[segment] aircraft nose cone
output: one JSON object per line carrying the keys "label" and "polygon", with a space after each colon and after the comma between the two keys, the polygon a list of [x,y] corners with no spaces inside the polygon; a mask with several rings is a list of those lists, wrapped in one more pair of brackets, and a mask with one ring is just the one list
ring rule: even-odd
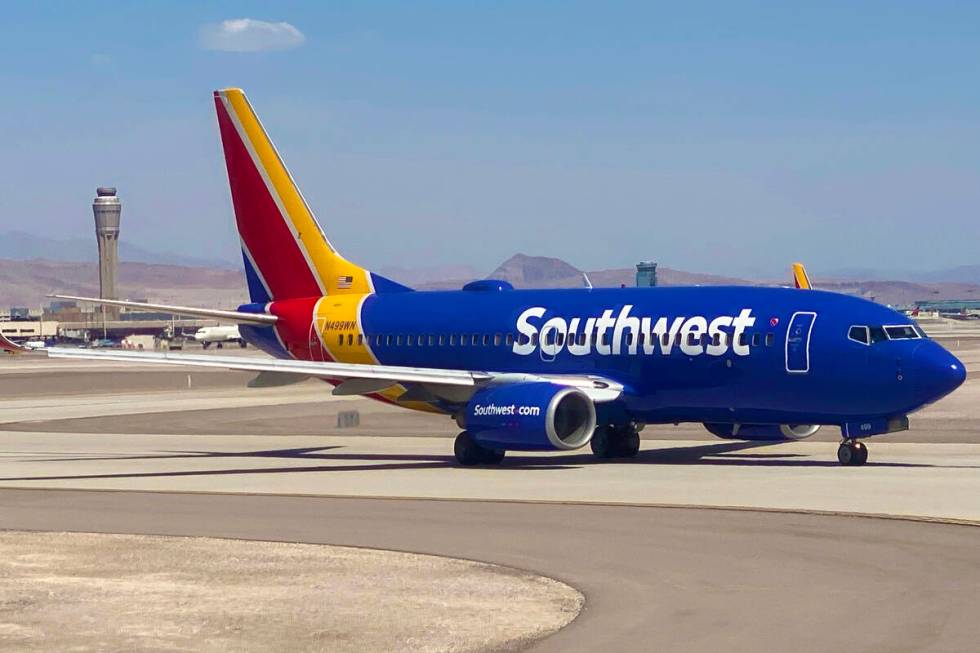
{"label": "aircraft nose cone", "polygon": [[966,380],[966,371],[963,363],[937,343],[929,341],[925,343],[914,352],[913,359],[913,366],[915,382],[918,387],[926,396],[926,401],[930,402],[948,394],[961,385]]}

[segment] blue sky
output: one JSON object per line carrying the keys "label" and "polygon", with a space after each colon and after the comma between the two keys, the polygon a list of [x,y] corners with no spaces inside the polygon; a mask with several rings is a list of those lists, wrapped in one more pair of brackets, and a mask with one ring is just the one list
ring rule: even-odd
{"label": "blue sky", "polygon": [[[790,260],[803,259],[814,272],[855,267],[928,269],[976,262],[980,214],[980,5],[969,3],[629,3],[511,2],[497,3],[131,3],[11,3],[0,26],[3,155],[0,159],[0,230],[19,228],[66,237],[91,234],[90,202],[97,184],[116,184],[124,201],[123,238],[143,246],[233,260],[238,250],[209,91],[222,86],[243,86],[333,243],[349,258],[371,267],[469,263],[486,272],[515,251],[561,257],[583,268],[623,267],[643,258],[684,269],[734,274],[782,274]],[[279,32],[274,49],[249,52],[219,50],[208,33],[227,19],[286,22],[297,32]]]}

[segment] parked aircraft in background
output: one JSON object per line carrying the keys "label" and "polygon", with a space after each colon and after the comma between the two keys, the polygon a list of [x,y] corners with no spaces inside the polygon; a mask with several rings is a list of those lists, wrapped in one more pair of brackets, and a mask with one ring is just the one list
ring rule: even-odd
{"label": "parked aircraft in background", "polygon": [[211,344],[216,344],[218,348],[222,347],[224,343],[232,342],[237,343],[243,348],[247,345],[246,341],[242,338],[237,325],[227,325],[225,326],[201,327],[194,335],[194,340],[202,344],[203,349],[208,349]]}
{"label": "parked aircraft in background", "polygon": [[718,437],[748,440],[794,440],[810,436],[824,425],[841,429],[840,463],[859,466],[868,458],[863,438],[908,428],[908,414],[956,389],[966,378],[963,365],[904,315],[864,299],[811,289],[802,266],[794,267],[795,288],[727,287],[670,287],[605,289],[515,290],[505,281],[481,280],[454,291],[417,292],[345,260],[326,238],[241,90],[225,89],[214,95],[251,302],[231,311],[107,301],[103,303],[237,322],[242,338],[276,357],[272,359],[47,348],[47,356],[204,366],[321,378],[334,385],[334,394],[356,394],[412,409],[443,413],[457,421],[461,431],[455,442],[456,459],[463,465],[499,463],[507,450],[569,450],[589,445],[598,458],[635,456],[642,427],[668,423],[699,422]]}

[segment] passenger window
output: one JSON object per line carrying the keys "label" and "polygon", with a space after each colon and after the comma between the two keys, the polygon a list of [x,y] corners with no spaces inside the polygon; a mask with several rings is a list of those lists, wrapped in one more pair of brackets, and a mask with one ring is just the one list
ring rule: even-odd
{"label": "passenger window", "polygon": [[587,341],[587,334],[583,332],[583,333],[579,334],[578,337],[578,345],[581,346],[585,346]]}
{"label": "passenger window", "polygon": [[663,347],[667,347],[670,343],[670,334],[668,333],[664,333],[661,338]]}
{"label": "passenger window", "polygon": [[455,334],[450,334],[449,337],[449,344],[450,346],[454,346],[455,344]]}
{"label": "passenger window", "polygon": [[[425,345],[426,343],[426,336],[422,335],[418,335],[418,346],[421,347]],[[432,344],[431,339],[429,343],[430,344]]]}
{"label": "passenger window", "polygon": [[531,342],[532,346],[537,346],[539,341],[539,338],[538,333],[534,333],[531,337]]}
{"label": "passenger window", "polygon": [[479,338],[479,334],[473,334],[472,337],[471,341],[473,345],[474,346],[478,346],[480,343]]}
{"label": "passenger window", "polygon": [[363,334],[358,334],[357,340],[358,344],[358,345],[362,345],[364,340],[364,338]]}
{"label": "passenger window", "polygon": [[509,333],[507,335],[506,333],[505,343],[508,347],[513,345],[514,341],[514,337],[513,334]]}
{"label": "passenger window", "polygon": [[490,335],[488,334],[484,334],[483,337],[483,346],[489,346],[490,344]]}
{"label": "passenger window", "polygon": [[438,342],[439,346],[444,346],[445,344],[445,336],[443,335],[439,335],[438,338]]}
{"label": "passenger window", "polygon": [[402,337],[401,335],[397,335],[396,338],[396,344],[397,346],[401,346],[402,344]]}
{"label": "passenger window", "polygon": [[469,339],[468,334],[461,334],[459,339],[460,341],[460,346],[467,346],[469,343]]}
{"label": "passenger window", "polygon": [[870,343],[868,327],[864,326],[851,326],[848,333],[848,338],[853,341],[866,345]]}
{"label": "passenger window", "polygon": [[348,346],[352,346],[353,344],[353,334],[348,334],[347,338],[347,342]]}
{"label": "passenger window", "polygon": [[563,346],[564,342],[564,337],[565,337],[563,333],[558,332],[557,334],[556,332],[556,345],[559,347]]}
{"label": "passenger window", "polygon": [[693,333],[689,333],[688,336],[687,340],[687,344],[690,346],[696,345],[697,335]]}
{"label": "passenger window", "polygon": [[775,342],[775,334],[771,333],[767,333],[765,337],[765,345],[768,347],[773,346]]}
{"label": "passenger window", "polygon": [[757,332],[752,334],[752,347],[756,347],[760,346],[761,342],[761,334]]}
{"label": "passenger window", "polygon": [[414,336],[412,335],[407,335],[406,338],[406,345],[411,347],[414,343]]}
{"label": "passenger window", "polygon": [[338,346],[342,346],[343,344],[343,334],[339,334],[341,335],[338,335]]}
{"label": "passenger window", "polygon": [[502,338],[501,334],[497,333],[493,335],[493,345],[497,347],[499,347],[501,343],[502,339]]}

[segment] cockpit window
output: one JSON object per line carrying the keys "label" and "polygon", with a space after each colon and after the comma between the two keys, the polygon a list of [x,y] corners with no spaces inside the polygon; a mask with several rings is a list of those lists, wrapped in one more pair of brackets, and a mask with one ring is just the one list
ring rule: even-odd
{"label": "cockpit window", "polygon": [[888,326],[884,327],[889,339],[895,340],[910,339],[918,339],[920,336],[911,325],[900,325],[898,326]]}
{"label": "cockpit window", "polygon": [[866,345],[870,343],[868,328],[867,326],[851,326],[848,333],[848,338],[859,343]]}
{"label": "cockpit window", "polygon": [[921,328],[915,325],[898,325],[874,326],[854,325],[848,329],[848,339],[864,344],[873,344],[888,340],[920,339],[926,337]]}

